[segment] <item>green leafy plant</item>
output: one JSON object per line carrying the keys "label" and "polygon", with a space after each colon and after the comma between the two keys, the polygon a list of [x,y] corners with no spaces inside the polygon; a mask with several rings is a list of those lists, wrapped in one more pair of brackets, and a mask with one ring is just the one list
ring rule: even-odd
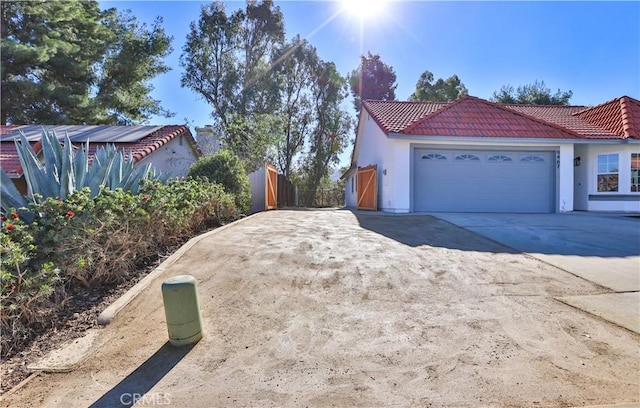
{"label": "green leafy plant", "polygon": [[60,270],[51,262],[44,262],[37,257],[34,236],[30,233],[28,225],[24,224],[17,213],[11,212],[9,219],[4,220],[0,234],[0,297],[2,306],[0,310],[0,330],[3,334],[0,338],[0,343],[3,355],[20,348],[25,341],[33,337],[36,332],[46,326],[51,316],[61,304],[60,296],[64,296],[64,292],[60,290]]}
{"label": "green leafy plant", "polygon": [[227,192],[235,195],[236,205],[241,212],[246,212],[249,208],[251,204],[251,189],[247,173],[241,160],[235,154],[228,150],[223,149],[210,156],[206,156],[201,158],[191,166],[189,173],[190,177],[195,178],[202,177],[213,183],[218,183],[222,185]]}

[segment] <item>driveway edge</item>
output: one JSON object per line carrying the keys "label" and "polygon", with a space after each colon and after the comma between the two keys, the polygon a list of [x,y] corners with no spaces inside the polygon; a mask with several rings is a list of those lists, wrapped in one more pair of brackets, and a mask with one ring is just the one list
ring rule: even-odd
{"label": "driveway edge", "polygon": [[190,239],[156,268],[120,297],[109,306],[98,316],[97,321],[98,325],[105,326],[111,323],[118,313],[132,301],[171,266],[175,263],[190,249],[200,241],[217,233],[223,231],[232,226],[245,221],[256,217],[264,212],[260,212],[248,216],[217,228],[213,230]]}

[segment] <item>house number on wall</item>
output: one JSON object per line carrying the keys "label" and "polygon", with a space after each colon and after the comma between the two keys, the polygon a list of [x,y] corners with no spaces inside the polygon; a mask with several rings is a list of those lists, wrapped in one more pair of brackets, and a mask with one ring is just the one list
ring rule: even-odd
{"label": "house number on wall", "polygon": [[556,151],[556,161],[557,167],[559,170],[560,166],[560,151]]}

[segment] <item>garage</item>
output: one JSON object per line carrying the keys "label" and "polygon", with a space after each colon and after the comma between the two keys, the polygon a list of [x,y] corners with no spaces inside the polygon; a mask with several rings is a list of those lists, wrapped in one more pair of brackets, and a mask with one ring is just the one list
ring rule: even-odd
{"label": "garage", "polygon": [[416,148],[414,152],[413,185],[413,210],[417,212],[506,212],[529,213],[554,213],[555,180],[554,151],[464,150],[452,150]]}

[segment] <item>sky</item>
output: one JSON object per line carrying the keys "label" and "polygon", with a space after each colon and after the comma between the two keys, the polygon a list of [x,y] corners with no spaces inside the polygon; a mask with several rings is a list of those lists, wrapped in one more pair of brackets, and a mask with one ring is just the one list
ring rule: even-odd
{"label": "sky", "polygon": [[[397,76],[396,99],[407,100],[413,91],[420,74],[426,70],[432,71],[435,79],[457,75],[473,96],[488,99],[504,85],[520,86],[542,80],[554,94],[557,90],[573,92],[571,105],[595,105],[626,95],[640,100],[640,1],[568,2],[544,1],[531,2],[477,1],[384,1],[380,11],[366,16],[346,10],[344,1],[275,1],[283,13],[287,40],[298,34],[316,47],[320,58],[334,62],[341,74],[346,75],[358,67],[361,54],[378,54],[385,63],[392,66]],[[153,117],[150,124],[189,124],[193,128],[211,123],[211,109],[204,100],[191,90],[180,86],[182,71],[179,59],[191,22],[199,19],[201,5],[210,2],[190,1],[123,1],[99,1],[101,8],[115,7],[120,10],[130,10],[139,21],[150,24],[159,16],[163,18],[165,31],[173,38],[173,51],[165,61],[173,70],[154,79],[152,97],[161,101],[164,108],[176,113],[172,118]],[[228,13],[245,6],[245,1],[225,1]],[[343,156],[341,165],[347,165],[351,147]],[[374,8],[369,2],[366,10]]]}

